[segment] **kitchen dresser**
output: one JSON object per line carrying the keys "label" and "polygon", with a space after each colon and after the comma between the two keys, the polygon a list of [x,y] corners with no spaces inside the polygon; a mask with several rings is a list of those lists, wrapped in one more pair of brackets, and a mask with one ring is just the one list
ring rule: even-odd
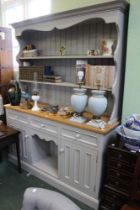
{"label": "kitchen dresser", "polygon": [[[110,2],[50,15],[24,21],[12,24],[15,29],[17,39],[20,45],[20,51],[17,57],[19,64],[19,73],[24,68],[31,72],[33,67],[51,66],[55,73],[63,77],[64,82],[58,83],[52,83],[38,80],[39,92],[42,101],[51,104],[57,104],[60,106],[70,106],[70,99],[73,87],[77,87],[75,72],[77,59],[87,61],[89,65],[106,65],[115,67],[115,76],[112,87],[106,90],[106,95],[108,99],[108,105],[106,113],[108,123],[104,129],[95,128],[86,124],[75,123],[56,115],[52,116],[44,112],[35,112],[14,106],[6,106],[7,124],[21,130],[22,165],[30,172],[47,182],[65,192],[95,209],[98,209],[100,198],[100,190],[104,155],[107,145],[113,141],[114,133],[114,128],[118,125],[118,121],[120,117],[123,85],[125,53],[126,30],[127,22],[128,5],[127,1],[112,1]],[[111,39],[115,40],[114,50],[112,55],[106,56],[101,54],[92,56],[87,55],[87,50],[97,49],[101,49],[101,39]],[[30,43],[38,49],[38,55],[33,57],[23,57],[23,48]],[[32,88],[33,81],[28,79],[26,80],[20,80],[22,84]],[[60,55],[60,49],[63,45],[66,49],[65,55]],[[15,158],[13,149],[10,155],[11,161]],[[32,66],[25,67],[24,62],[29,62]],[[93,87],[85,86],[88,90]]]}

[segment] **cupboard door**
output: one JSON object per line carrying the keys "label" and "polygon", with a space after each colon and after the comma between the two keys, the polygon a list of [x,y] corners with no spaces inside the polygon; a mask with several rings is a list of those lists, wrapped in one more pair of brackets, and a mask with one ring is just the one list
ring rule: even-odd
{"label": "cupboard door", "polygon": [[97,171],[97,157],[98,153],[97,152],[93,147],[89,148],[88,145],[86,148],[86,145],[83,149],[83,155],[82,153],[83,159],[82,163],[83,165],[83,173],[82,188],[84,192],[90,195],[92,195],[96,194],[96,185],[97,175],[96,177]]}
{"label": "cupboard door", "polygon": [[79,142],[77,143],[68,140],[63,139],[61,140],[60,157],[60,177],[65,183],[69,184],[79,190],[93,196],[96,190],[96,178],[97,158],[97,152],[93,147],[91,148],[85,145],[80,144]]}

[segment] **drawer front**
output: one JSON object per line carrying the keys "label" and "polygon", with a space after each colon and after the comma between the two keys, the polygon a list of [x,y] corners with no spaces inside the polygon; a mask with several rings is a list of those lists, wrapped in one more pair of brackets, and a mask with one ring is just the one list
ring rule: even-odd
{"label": "drawer front", "polygon": [[13,124],[16,123],[22,123],[26,125],[28,124],[28,116],[27,116],[24,114],[18,112],[12,111],[14,110],[10,111],[12,110],[7,110],[6,112],[6,116],[9,121],[13,122]]}
{"label": "drawer front", "polygon": [[114,210],[119,210],[122,206],[123,204],[128,202],[128,196],[127,196],[123,194],[119,193],[116,191],[110,190],[112,189],[105,188],[103,195],[104,195],[103,199],[101,199],[101,208],[99,209]]}
{"label": "drawer front", "polygon": [[128,183],[132,182],[132,179],[133,175],[129,175],[127,171],[124,173],[120,172],[122,171],[116,170],[109,169],[107,173],[107,177],[111,177],[109,176],[114,177],[114,181],[118,179],[120,179]]}
{"label": "drawer front", "polygon": [[48,122],[48,121],[35,118],[31,118],[30,121],[30,125],[34,128],[39,130],[40,131],[46,132],[51,134],[52,135],[56,135],[54,136],[58,135],[58,126],[54,123]]}
{"label": "drawer front", "polygon": [[132,166],[128,164],[123,163],[125,162],[118,161],[111,159],[109,159],[108,164],[108,166],[109,168],[117,170],[123,173],[127,173],[126,172],[130,175],[132,175],[134,171],[135,166],[134,165]]}
{"label": "drawer front", "polygon": [[118,178],[115,179],[115,177],[109,176],[107,179],[107,184],[112,187],[115,187],[113,188],[123,191],[121,192],[126,192],[127,193],[131,192],[132,188],[132,179],[129,183],[129,181]]}
{"label": "drawer front", "polygon": [[125,164],[129,165],[130,167],[134,167],[136,162],[136,155],[130,152],[126,152],[119,150],[113,149],[109,149],[109,157],[110,159],[114,159],[118,162],[123,162]]}
{"label": "drawer front", "polygon": [[93,134],[87,134],[86,132],[86,134],[80,131],[71,130],[66,128],[63,128],[61,131],[61,136],[64,138],[68,138],[70,140],[79,141],[83,143],[90,144],[94,146],[97,146],[98,138],[95,133],[95,135]]}

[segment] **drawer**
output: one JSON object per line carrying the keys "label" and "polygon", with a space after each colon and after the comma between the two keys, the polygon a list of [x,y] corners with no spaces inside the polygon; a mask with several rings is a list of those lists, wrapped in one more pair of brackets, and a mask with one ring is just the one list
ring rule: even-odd
{"label": "drawer", "polygon": [[18,114],[20,113],[13,111],[15,112],[11,111],[13,112],[8,111],[10,112],[6,112],[6,116],[7,124],[12,127],[17,129],[21,129],[25,126],[29,126],[27,125],[29,124],[27,115],[22,114]]}
{"label": "drawer", "polygon": [[109,189],[105,187],[101,201],[100,209],[115,210],[119,210],[122,206],[123,204],[128,202],[128,196],[124,195],[123,193],[119,193],[116,191]]}
{"label": "drawer", "polygon": [[24,114],[18,112],[12,111],[14,110],[10,111],[12,110],[7,110],[6,113],[7,121],[13,122],[13,125],[15,123],[19,123],[19,122],[24,124],[27,125],[28,123],[28,116],[27,116]]}
{"label": "drawer", "polygon": [[132,191],[132,180],[130,181],[124,180],[120,178],[116,178],[115,180],[115,177],[110,176],[108,177],[107,178],[107,185],[108,185],[115,188],[115,189],[122,190],[120,191],[128,193]]}
{"label": "drawer", "polygon": [[58,135],[58,126],[54,123],[52,123],[46,120],[43,120],[35,118],[31,118],[30,121],[30,125],[34,128],[40,131],[42,131],[46,133],[46,132],[51,134],[52,135],[56,135],[54,136]]}
{"label": "drawer", "polygon": [[128,164],[130,166],[134,167],[134,166],[136,162],[136,158],[137,158],[135,154],[130,152],[115,149],[111,148],[110,150],[109,148],[109,152],[108,156],[109,154],[109,159],[115,159],[118,163],[118,161],[121,162],[119,161],[126,163],[124,164]]}
{"label": "drawer", "polygon": [[128,196],[126,196],[120,193],[118,193],[115,191],[109,189],[105,189],[103,193],[103,198],[101,200],[101,204],[99,209],[110,210],[120,210],[120,207],[122,207],[122,205],[128,202]]}
{"label": "drawer", "polygon": [[123,173],[124,172],[125,173],[126,172],[130,174],[128,175],[132,175],[134,171],[135,165],[133,164],[134,165],[129,165],[127,162],[127,164],[124,162],[118,161],[111,159],[109,159],[108,162],[108,166],[109,168],[117,170]]}
{"label": "drawer", "polygon": [[129,174],[128,171],[124,172],[124,173],[118,170],[115,170],[109,169],[107,173],[107,177],[111,177],[109,176],[114,177],[114,181],[118,179],[120,179],[126,182],[131,183],[132,182],[133,174]]}
{"label": "drawer", "polygon": [[86,134],[80,131],[71,130],[66,128],[63,128],[61,131],[61,135],[62,137],[70,139],[70,140],[79,141],[83,143],[90,144],[94,146],[97,146],[98,139],[95,133],[95,136],[94,134],[90,134],[86,133]]}

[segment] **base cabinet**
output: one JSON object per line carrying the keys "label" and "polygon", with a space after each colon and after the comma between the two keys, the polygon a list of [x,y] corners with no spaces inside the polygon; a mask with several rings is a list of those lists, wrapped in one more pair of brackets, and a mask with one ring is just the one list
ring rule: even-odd
{"label": "base cabinet", "polygon": [[[98,209],[99,201],[100,200],[99,195],[100,185],[102,170],[102,164],[103,154],[111,136],[111,132],[106,135],[96,133],[72,126],[67,125],[36,116],[32,114],[24,113],[14,110],[6,108],[7,124],[17,129],[21,132],[21,148],[22,154],[21,158],[22,162],[22,167],[36,176],[62,191],[70,195],[95,209]],[[10,160],[14,162],[13,158],[16,159],[16,155],[12,152],[10,155]]]}

